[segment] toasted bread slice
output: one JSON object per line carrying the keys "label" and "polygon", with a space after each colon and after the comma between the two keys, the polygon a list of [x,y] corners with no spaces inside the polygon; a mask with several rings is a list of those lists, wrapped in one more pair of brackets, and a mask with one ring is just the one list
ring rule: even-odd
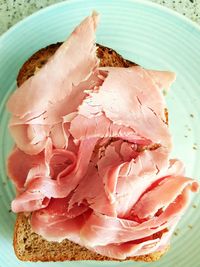
{"label": "toasted bread slice", "polygon": [[[66,239],[60,243],[56,242],[49,242],[44,239],[39,235],[33,232],[30,225],[29,221],[29,217],[27,217],[22,213],[18,214],[15,226],[14,233],[14,239],[13,244],[16,255],[20,260],[25,261],[61,261],[70,260],[68,261],[77,260],[98,260],[102,261],[107,260],[116,260],[98,254],[91,251],[77,244]],[[19,72],[17,79],[18,87],[26,80],[33,75],[37,69],[42,67],[55,52],[62,43],[58,43],[49,46],[40,50],[30,57],[24,64]],[[130,61],[126,60],[112,49],[99,45],[98,44],[97,54],[100,60],[100,66],[125,67],[129,67],[137,64]],[[161,251],[146,255],[127,258],[126,260],[141,261],[150,262],[155,261],[160,259],[163,254],[168,250],[168,247]]]}

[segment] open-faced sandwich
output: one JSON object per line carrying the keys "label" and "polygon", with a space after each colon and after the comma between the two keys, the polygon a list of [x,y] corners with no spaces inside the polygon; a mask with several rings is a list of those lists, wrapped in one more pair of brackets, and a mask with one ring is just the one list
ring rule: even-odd
{"label": "open-faced sandwich", "polygon": [[132,260],[153,261],[158,259],[168,250],[171,236],[177,224],[188,206],[190,194],[198,190],[198,182],[185,176],[183,163],[177,159],[171,159],[172,140],[168,125],[168,113],[162,89],[167,90],[175,79],[175,74],[168,71],[148,70],[123,58],[112,49],[96,44],[95,33],[99,18],[99,14],[93,13],[76,28],[65,42],[48,46],[35,53],[22,67],[17,78],[18,87],[8,100],[7,107],[11,115],[9,126],[15,145],[8,159],[7,166],[8,174],[16,188],[16,197],[12,203],[12,211],[18,213],[14,233],[14,249],[18,258],[27,261],[99,260]]}

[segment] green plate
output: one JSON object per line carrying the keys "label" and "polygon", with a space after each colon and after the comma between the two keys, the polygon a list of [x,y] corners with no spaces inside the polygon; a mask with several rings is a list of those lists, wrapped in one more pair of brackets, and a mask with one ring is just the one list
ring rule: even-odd
{"label": "green plate", "polygon": [[[200,100],[200,28],[195,24],[174,12],[150,2],[125,0],[121,1],[115,0],[75,0],[57,4],[38,12],[19,23],[1,36],[0,41],[0,267],[47,266],[85,266],[85,262],[45,263],[21,263],[15,256],[12,244],[13,230],[15,215],[10,212],[10,204],[15,194],[12,185],[6,176],[5,165],[7,155],[12,146],[12,142],[7,129],[7,125],[9,116],[5,109],[5,104],[9,95],[16,85],[16,76],[23,62],[37,50],[48,45],[65,39],[75,26],[94,9],[101,13],[101,23],[97,33],[97,41],[118,51],[124,56],[147,68],[158,69],[168,69],[177,72],[177,79],[167,97],[167,101],[170,114],[170,126],[174,139],[174,147],[173,156],[178,157],[185,162],[188,176],[196,178],[200,177]],[[192,200],[191,206],[179,225],[177,231],[178,235],[173,235],[171,249],[158,263],[137,263],[127,262],[123,263],[111,262],[87,262],[88,266],[125,266],[196,267],[200,266],[200,255],[199,251],[200,245],[200,196],[196,195]]]}

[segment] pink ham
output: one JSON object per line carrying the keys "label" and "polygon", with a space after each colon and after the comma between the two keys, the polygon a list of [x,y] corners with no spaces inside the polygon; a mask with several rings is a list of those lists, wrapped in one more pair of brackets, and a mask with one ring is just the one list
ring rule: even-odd
{"label": "pink ham", "polygon": [[[79,205],[83,203],[87,203],[90,208],[100,213],[109,214],[107,215],[113,216],[117,216],[115,203],[110,203],[110,202],[105,193],[103,182],[96,169],[93,164],[90,164],[89,169],[87,173],[78,186],[72,195],[72,196],[69,202],[69,210],[71,210],[74,206]],[[90,190],[87,189],[90,188]]]}
{"label": "pink ham", "polygon": [[[134,130],[129,127],[126,127],[121,125],[113,124],[113,122],[104,115],[102,113],[102,115],[92,118],[86,118],[86,117],[82,115],[78,115],[73,118],[70,125],[69,131],[73,137],[77,140],[82,140],[86,138],[104,138],[115,137],[132,142],[138,144],[147,145],[151,144],[151,141],[141,136],[138,136]],[[83,125],[80,129],[79,125],[81,124]]]}
{"label": "pink ham", "polygon": [[[74,138],[87,137],[91,136],[91,128],[94,136],[106,137],[114,133],[113,136],[119,135],[130,136],[132,142],[134,139],[134,135],[153,142],[161,144],[171,150],[171,138],[168,127],[165,122],[165,105],[163,96],[158,87],[156,86],[151,77],[145,70],[140,67],[132,67],[130,68],[104,68],[107,73],[107,77],[97,92],[91,92],[79,107],[79,111],[77,116],[71,123],[70,131],[74,137]],[[84,127],[77,129],[78,122],[84,119]],[[116,130],[112,130],[113,126]]]}
{"label": "pink ham", "polygon": [[28,173],[30,170],[35,164],[36,163],[37,164],[43,160],[43,154],[41,153],[37,155],[28,155],[23,152],[17,148],[14,148],[9,157],[7,161],[7,172],[9,177],[11,178],[17,189],[18,190],[23,190],[25,182],[27,178]]}
{"label": "pink ham", "polygon": [[[97,63],[95,44],[95,33],[98,21],[98,15],[94,12],[91,16],[87,17],[72,33],[69,37],[56,52],[45,66],[32,77],[23,83],[21,87],[17,90],[14,93],[10,98],[7,105],[10,112],[15,115],[21,118],[25,117],[31,119],[34,113],[34,117],[40,115],[45,111],[54,103],[60,101],[72,92],[72,85],[77,86],[80,82],[84,81],[93,70]],[[81,37],[84,31],[84,38]],[[51,77],[50,83],[49,81],[49,77]]]}
{"label": "pink ham", "polygon": [[[37,125],[36,131],[33,135],[29,133],[33,133],[33,129],[32,125],[23,124],[19,124],[14,126],[10,125],[10,132],[18,147],[20,149],[26,153],[32,155],[36,155],[41,152],[44,148],[46,144],[48,138],[49,130],[50,127],[47,125]],[[38,138],[37,134],[39,133],[39,140],[34,140],[35,137]],[[34,139],[30,139],[30,136],[34,137],[32,138]]]}
{"label": "pink ham", "polygon": [[[81,244],[80,236],[79,234],[80,230],[84,224],[85,221],[90,213],[90,212],[89,210],[88,212],[86,207],[80,206],[80,208],[78,207],[69,213],[61,214],[60,214],[56,211],[55,216],[52,211],[48,214],[49,210],[44,209],[40,211],[33,212],[31,220],[31,224],[34,231],[42,236],[49,241],[61,241],[65,238],[66,238],[77,243]],[[56,206],[57,204],[61,205],[61,204],[58,199],[57,201],[56,199]],[[43,226],[46,225],[46,227]],[[51,206],[51,201],[50,204]]]}
{"label": "pink ham", "polygon": [[164,249],[169,243],[171,234],[188,206],[191,192],[197,192],[198,182],[184,176],[184,167],[181,161],[169,158],[172,143],[165,116],[166,105],[162,93],[163,88],[168,89],[176,77],[173,72],[146,70],[138,66],[127,68],[99,68],[95,45],[95,33],[99,16],[94,12],[76,28],[45,66],[13,93],[8,102],[8,109],[11,113],[10,130],[16,145],[8,159],[7,165],[8,173],[15,185],[18,193],[12,204],[12,211],[17,212],[31,212],[31,225],[34,231],[49,241],[61,241],[66,238],[93,251],[109,257],[120,259],[152,253]]}
{"label": "pink ham", "polygon": [[168,90],[171,86],[174,81],[175,81],[176,77],[175,73],[167,71],[159,71],[151,70],[147,70],[147,72],[152,78],[152,79],[159,88],[162,89]]}
{"label": "pink ham", "polygon": [[[164,177],[172,175],[183,175],[183,165],[177,160],[170,163],[166,155],[166,151],[161,148],[154,151],[145,151],[134,157],[133,156],[134,150],[130,149],[128,155],[126,150],[123,149],[124,145],[128,144],[121,141],[115,141],[105,149],[105,154],[97,163],[98,171],[92,166],[75,191],[70,200],[70,208],[75,203],[79,204],[86,201],[94,211],[105,214],[109,216],[122,217],[129,217],[130,211],[144,191],[148,189],[154,182],[159,180]],[[124,156],[130,157],[131,154],[132,159],[124,163]],[[130,143],[128,147],[132,147]],[[91,190],[87,191],[89,187]]]}
{"label": "pink ham", "polygon": [[44,151],[36,155],[30,155],[26,154],[22,151],[16,147],[13,150],[9,156],[7,162],[7,172],[9,176],[12,180],[15,185],[17,190],[22,192],[25,188],[25,184],[32,179],[32,177],[43,175],[48,177],[50,173],[49,166],[50,155],[52,152],[52,147],[51,142],[52,141],[48,140]]}
{"label": "pink ham", "polygon": [[[128,220],[111,217],[102,214],[92,213],[87,221],[81,231],[81,238],[87,246],[93,247],[98,246],[102,246],[114,243],[121,243],[133,240],[132,241],[146,237],[158,232],[173,224],[180,216],[187,206],[188,202],[189,191],[191,190],[191,187],[186,186],[193,183],[192,189],[195,191],[197,190],[197,186],[195,182],[190,179],[188,179],[187,183],[182,191],[180,189],[179,196],[176,192],[174,195],[174,202],[171,203],[169,198],[164,207],[167,208],[158,216],[153,218],[148,221],[143,222],[139,223],[133,220]],[[185,181],[183,178],[180,184],[180,188]],[[154,200],[153,206],[157,204]]]}
{"label": "pink ham", "polygon": [[[153,252],[166,245],[172,232],[169,229],[169,232],[163,231],[166,227],[170,227],[174,228],[183,212],[187,206],[190,188],[187,185],[192,184],[192,180],[188,179],[188,183],[182,191],[182,194],[176,197],[174,202],[169,204],[164,211],[157,216],[146,221],[140,223],[133,220],[128,220],[111,217],[89,211],[86,207],[82,209],[82,214],[78,215],[81,210],[77,205],[70,213],[66,211],[68,203],[66,199],[62,199],[58,208],[58,200],[53,201],[47,209],[33,213],[31,222],[33,226],[34,231],[41,234],[50,241],[61,240],[67,238],[87,247],[88,248],[104,255],[120,259],[126,258],[127,256],[140,255]],[[196,186],[193,182],[193,189],[196,190]],[[160,233],[160,238],[157,237],[156,233]],[[76,220],[74,218],[75,214],[77,215]]]}
{"label": "pink ham", "polygon": [[161,251],[166,248],[166,244],[168,244],[169,240],[178,221],[178,219],[174,224],[169,231],[162,231],[154,236],[154,235],[149,236],[142,239],[134,240],[136,241],[131,241],[120,244],[110,244],[106,246],[98,246],[91,248],[94,251],[100,254],[113,258],[115,258],[123,260],[127,259],[127,257],[132,257],[132,255],[139,256],[155,252],[156,251]]}
{"label": "pink ham", "polygon": [[[18,196],[12,202],[12,210],[15,212],[28,212],[40,209],[46,207],[43,202],[48,203],[47,200],[50,200],[52,198],[62,198],[67,197],[70,192],[75,189],[78,184],[82,178],[86,174],[91,155],[95,145],[97,139],[85,140],[81,142],[78,153],[77,158],[73,153],[69,151],[63,150],[58,150],[52,151],[52,156],[50,160],[50,169],[53,177],[56,172],[56,181],[50,177],[40,176],[38,175],[32,178],[28,184],[25,191]],[[60,158],[64,157],[71,162],[69,165],[64,164],[64,168],[61,166],[55,166],[60,164],[61,162]],[[54,161],[56,156],[57,158],[55,163]],[[58,174],[58,170],[60,171]]]}
{"label": "pink ham", "polygon": [[[114,158],[109,148],[107,153],[98,163],[99,176],[100,175],[104,183],[105,191],[109,199],[114,202],[117,208],[116,212],[119,217],[124,217],[128,216],[133,205],[136,203],[143,192],[156,181],[163,177],[176,174],[183,175],[182,169],[177,162],[170,166],[167,158],[166,151],[161,148],[157,149],[154,151],[145,151],[141,153],[134,160],[134,158],[130,161],[117,164],[116,156]],[[174,170],[171,168],[174,167]]]}
{"label": "pink ham", "polygon": [[[105,151],[105,155],[100,161],[95,163],[95,161],[89,165],[89,169],[87,173],[78,186],[75,191],[70,200],[70,208],[76,203],[80,204],[86,201],[92,209],[98,212],[112,216],[117,216],[117,207],[116,203],[112,202],[112,198],[108,197],[110,196],[109,192],[111,187],[112,188],[116,187],[118,178],[117,174],[112,176],[110,172],[106,175],[107,168],[111,166],[114,168],[113,165],[120,170],[121,166],[123,162],[122,158],[122,154],[118,154],[115,150],[116,149],[120,151],[121,147],[126,144],[121,141],[117,141],[109,145]],[[133,152],[136,156],[137,153],[132,149],[128,153],[125,150],[125,155],[128,157],[133,156]],[[96,163],[98,164],[98,172],[95,166]],[[92,190],[88,190],[89,187]],[[104,164],[102,164],[102,159],[103,161]]]}
{"label": "pink ham", "polygon": [[[10,124],[10,130],[13,137],[19,148],[25,152],[31,154],[36,154],[40,152],[44,149],[51,127],[55,124],[62,123],[62,117],[74,111],[82,101],[85,95],[84,90],[90,87],[90,76],[98,64],[98,60],[96,56],[95,37],[95,33],[98,21],[98,15],[94,12],[91,16],[87,17],[72,33],[65,43],[64,42],[44,67],[33,76],[26,81],[13,93],[8,101],[7,106],[13,117]],[[59,143],[55,141],[56,137],[52,138],[59,149],[68,143],[64,135]],[[34,131],[29,136],[28,130],[34,127]],[[40,133],[40,137],[35,143],[34,139],[37,138]],[[58,131],[51,133],[55,135]],[[84,41],[82,37],[84,32]]]}
{"label": "pink ham", "polygon": [[164,236],[167,234],[163,235],[163,238],[152,239],[141,241],[143,240],[133,241],[121,244],[112,244],[105,246],[99,246],[92,248],[91,249],[95,252],[106,256],[112,258],[116,258],[122,260],[124,260],[128,258],[128,257],[132,257],[132,255],[139,256],[143,255],[148,254],[155,251],[155,250],[160,251],[164,248],[159,244],[161,244],[164,238]]}
{"label": "pink ham", "polygon": [[[185,188],[194,192],[197,192],[198,186],[197,182],[195,182],[191,179],[185,177],[177,176],[170,177],[172,176],[170,176],[161,181],[154,189],[144,194],[135,206],[133,207],[132,212],[134,214],[138,214],[136,215],[140,218],[150,218],[154,217],[158,210],[165,208],[176,200],[177,196],[181,195],[184,189]],[[158,202],[157,200],[158,195],[162,196],[162,197]]]}

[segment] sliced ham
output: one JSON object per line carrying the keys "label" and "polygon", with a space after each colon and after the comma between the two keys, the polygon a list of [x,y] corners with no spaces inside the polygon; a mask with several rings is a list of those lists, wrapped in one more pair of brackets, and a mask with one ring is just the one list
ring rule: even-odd
{"label": "sliced ham", "polygon": [[100,213],[105,214],[116,217],[117,215],[116,210],[116,206],[113,202],[112,204],[109,199],[108,199],[104,189],[104,185],[102,180],[93,164],[90,164],[89,169],[87,173],[73,193],[71,198],[69,202],[69,210],[71,210],[74,206],[84,204],[82,203],[87,203],[90,208]]}
{"label": "sliced ham", "polygon": [[10,128],[10,132],[18,147],[19,148],[26,153],[32,155],[36,155],[41,152],[44,148],[46,144],[48,138],[49,130],[50,127],[46,125],[45,126],[41,125],[43,126],[38,125],[36,129],[36,132],[39,133],[40,136],[38,141],[34,140],[35,137],[38,138],[34,133],[33,139],[30,139],[30,131],[31,133],[33,129],[31,125],[23,124],[19,125],[17,125],[13,127],[12,126],[8,127]]}
{"label": "sliced ham", "polygon": [[[135,222],[134,220],[128,220],[111,217],[102,214],[92,213],[87,221],[81,231],[81,238],[84,242],[86,244],[92,247],[98,246],[98,245],[102,246],[114,243],[121,243],[126,242],[132,240],[132,241],[149,236],[160,231],[173,224],[180,216],[187,206],[188,200],[188,194],[191,189],[186,186],[183,190],[181,195],[175,197],[175,201],[168,206],[160,215],[142,223]],[[194,185],[195,190],[197,185]],[[191,183],[191,181],[188,182]]]}
{"label": "sliced ham", "polygon": [[[85,116],[81,115],[76,115],[72,120],[70,126],[69,131],[73,137],[77,140],[82,140],[86,138],[105,138],[114,137],[129,141],[133,143],[145,145],[147,145],[151,144],[151,141],[142,136],[138,136],[134,130],[129,127],[127,127],[120,125],[115,124],[109,119],[104,115],[102,115],[92,118],[86,118]],[[81,124],[83,125],[80,129],[79,125]]]}
{"label": "sliced ham", "polygon": [[[145,70],[140,67],[132,67],[130,68],[104,68],[104,71],[107,71],[107,76],[97,92],[91,92],[79,107],[79,111],[77,116],[73,121],[72,119],[70,130],[74,138],[91,136],[91,128],[94,136],[107,137],[112,131],[112,127],[117,127],[115,133],[122,133],[121,129],[125,130],[123,134],[125,136],[130,134],[141,137],[154,143],[161,144],[171,150],[171,138],[168,127],[165,122],[165,108],[166,108],[163,95],[153,81],[150,75]],[[83,129],[77,129],[78,122],[81,121],[85,116]],[[101,122],[102,127],[100,129],[99,122]]]}
{"label": "sliced ham", "polygon": [[[98,21],[98,15],[94,12],[91,16],[87,17],[72,33],[68,39],[61,46],[47,63],[32,77],[26,81],[13,93],[8,101],[7,106],[13,117],[10,124],[11,133],[15,141],[20,149],[29,154],[36,154],[40,152],[44,149],[51,127],[54,126],[54,128],[51,133],[53,139],[58,148],[63,148],[67,142],[65,134],[58,143],[57,139],[55,136],[59,129],[53,125],[63,122],[62,117],[69,113],[74,112],[85,96],[84,90],[91,88],[91,75],[98,64],[98,60],[96,56],[95,37],[95,33]],[[84,31],[84,41],[82,37]],[[61,129],[62,125],[59,128]]]}
{"label": "sliced ham", "polygon": [[[135,206],[133,207],[132,211],[133,215],[135,213],[140,218],[152,218],[158,211],[159,210],[165,208],[176,200],[177,197],[183,192],[184,188],[185,188],[194,192],[197,192],[198,184],[199,183],[195,182],[191,179],[185,177],[177,176],[170,177],[172,176],[170,176],[161,181],[154,189],[144,194]],[[159,199],[159,202],[157,199],[159,195],[163,197]]]}
{"label": "sliced ham", "polygon": [[147,70],[147,72],[152,78],[152,79],[159,88],[160,89],[164,89],[168,91],[168,90],[171,86],[173,82],[174,82],[176,78],[176,74],[172,72],[166,71],[159,71],[151,70]]}
{"label": "sliced ham", "polygon": [[140,242],[129,242],[121,244],[112,244],[105,246],[99,246],[92,248],[93,251],[99,254],[112,258],[116,258],[122,260],[124,260],[128,258],[128,257],[132,257],[132,255],[139,256],[143,255],[148,254],[155,251],[155,250],[159,250],[159,246],[162,241],[160,240],[162,239],[156,238],[158,239],[143,240],[145,241],[139,240],[138,241]]}
{"label": "sliced ham", "polygon": [[175,74],[167,71],[146,70],[138,66],[127,68],[99,67],[99,61],[96,56],[95,33],[98,21],[98,15],[94,13],[82,22],[72,33],[66,42],[64,42],[43,68],[25,82],[11,96],[7,105],[11,114],[10,131],[16,144],[8,159],[7,166],[8,174],[16,186],[17,194],[11,205],[14,212],[30,212],[32,230],[49,241],[61,241],[66,238],[102,255],[122,260],[128,257],[144,255],[165,249],[176,226],[189,204],[191,192],[196,192],[199,186],[196,181],[184,176],[184,164],[177,159],[170,159],[172,142],[166,118],[166,106],[161,89],[169,89],[175,78]]}
{"label": "sliced ham", "polygon": [[[80,82],[84,81],[93,70],[97,63],[95,44],[95,33],[98,21],[98,15],[94,12],[91,16],[87,17],[72,33],[68,39],[61,46],[51,58],[48,63],[33,76],[23,83],[21,87],[16,90],[10,98],[7,105],[8,109],[12,114],[22,118],[25,116],[31,118],[33,113],[36,116],[41,115],[44,111],[48,110],[48,107],[57,102],[60,101],[68,95],[70,96],[72,89],[72,85],[77,86]],[[84,38],[81,37],[84,31]],[[49,81],[49,76],[52,79]]]}
{"label": "sliced ham", "polygon": [[[93,172],[91,166],[90,170],[78,186],[73,195],[70,201],[70,208],[75,203],[79,204],[86,201],[94,211],[111,216],[125,217],[129,216],[131,209],[141,196],[154,182],[158,181],[162,178],[172,175],[182,175],[183,171],[182,164],[178,161],[169,162],[166,156],[166,151],[161,148],[154,151],[145,151],[136,156],[136,158],[133,157],[133,150],[128,151],[132,157],[130,161],[124,162],[124,151],[127,158],[127,151],[122,150],[125,143],[121,141],[115,141],[105,149],[105,155],[97,162],[98,172],[93,166]],[[88,191],[89,187],[93,190]]]}
{"label": "sliced ham", "polygon": [[48,140],[44,152],[42,152],[36,155],[30,155],[26,154],[22,151],[19,148],[15,147],[9,156],[7,162],[7,172],[9,176],[12,180],[16,187],[16,188],[19,192],[24,190],[25,188],[25,184],[33,178],[33,177],[43,175],[47,177],[48,177],[50,173],[49,166],[50,155],[52,152],[52,147],[51,142],[52,141]]}
{"label": "sliced ham", "polygon": [[156,251],[162,251],[166,248],[166,244],[168,244],[169,240],[178,221],[177,219],[177,221],[170,230],[165,230],[161,231],[154,235],[149,236],[144,238],[133,241],[126,242],[121,244],[111,244],[104,246],[98,246],[91,248],[94,251],[105,256],[118,259],[123,260],[127,259],[128,257],[132,257],[132,255],[139,256],[155,252]]}
{"label": "sliced ham", "polygon": [[[65,214],[66,215],[59,215],[58,213],[54,216],[51,212],[51,215],[47,213],[45,209],[44,209],[40,211],[33,212],[31,219],[31,225],[34,231],[39,234],[43,236],[46,240],[59,242],[66,238],[76,243],[81,244],[82,244],[79,233],[85,221],[90,213],[90,211],[87,212],[83,206],[81,206],[81,208],[74,212],[75,212],[77,216],[73,218],[69,218],[69,216]],[[80,212],[83,214],[78,215],[79,213]],[[79,210],[78,214],[77,212]],[[46,225],[46,227],[43,226]]]}
{"label": "sliced ham", "polygon": [[[52,151],[52,157],[50,160],[50,166],[52,177],[48,177],[39,175],[32,177],[31,181],[28,184],[25,191],[15,198],[12,202],[12,210],[15,212],[28,212],[40,209],[45,207],[43,202],[45,199],[45,203],[52,198],[62,198],[67,197],[72,190],[74,190],[82,178],[86,174],[88,166],[96,141],[96,139],[91,140],[85,140],[81,142],[78,153],[77,158],[73,153],[69,151],[63,150],[58,150]],[[63,158],[64,157],[71,162],[69,165],[59,166],[56,164],[62,163],[59,158]],[[51,178],[56,174],[56,180]],[[55,157],[57,158],[55,163]],[[58,170],[60,171],[58,175]]]}
{"label": "sliced ham", "polygon": [[35,164],[36,161],[36,165],[37,164],[43,160],[43,156],[42,153],[34,156],[25,154],[25,153],[20,150],[17,147],[13,149],[13,150],[9,156],[7,162],[7,171],[8,175],[12,180],[16,187],[19,191],[24,189],[24,184],[27,178],[27,176],[30,170]]}

